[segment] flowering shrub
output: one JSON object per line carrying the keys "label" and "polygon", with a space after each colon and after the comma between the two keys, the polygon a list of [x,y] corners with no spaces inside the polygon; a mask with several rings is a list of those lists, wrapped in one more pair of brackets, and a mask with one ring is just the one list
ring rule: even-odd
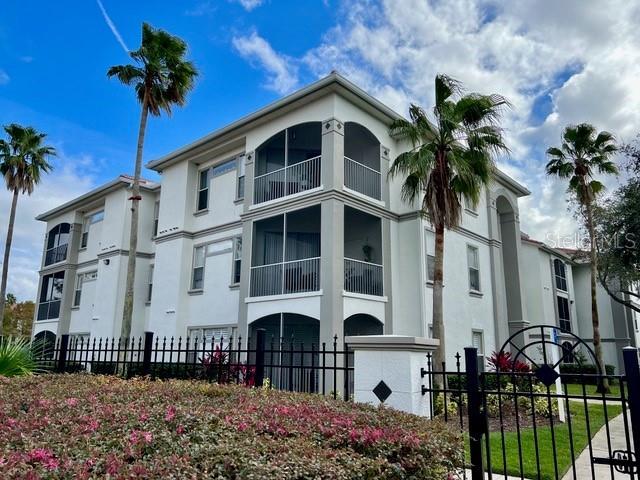
{"label": "flowering shrub", "polygon": [[497,372],[512,372],[525,373],[530,372],[530,366],[523,361],[511,359],[511,352],[500,351],[502,352],[493,352],[487,361],[490,367]]}
{"label": "flowering shrub", "polygon": [[219,345],[216,345],[214,352],[205,355],[200,361],[203,368],[203,378],[216,380],[218,384],[239,383],[248,386],[255,386],[255,366],[248,366],[242,363],[234,363],[230,361],[229,353],[221,349]]}
{"label": "flowering shrub", "polygon": [[442,479],[461,466],[463,446],[459,435],[442,423],[388,409],[337,401],[319,396],[181,380],[166,381],[124,380],[114,377],[76,374],[0,378],[0,478],[56,479],[61,478],[285,478],[411,478]]}

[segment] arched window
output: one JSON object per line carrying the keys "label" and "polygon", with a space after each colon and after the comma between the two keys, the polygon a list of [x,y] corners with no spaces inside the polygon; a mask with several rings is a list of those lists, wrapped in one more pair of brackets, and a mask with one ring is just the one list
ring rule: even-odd
{"label": "arched window", "polygon": [[575,363],[575,358],[573,349],[573,345],[568,341],[566,341],[561,344],[562,350],[562,356],[563,354],[562,362],[565,363]]}
{"label": "arched window", "polygon": [[47,245],[45,255],[45,266],[66,260],[70,231],[70,223],[61,223],[52,228],[47,235]]}
{"label": "arched window", "polygon": [[553,263],[554,263],[554,271],[556,287],[559,290],[567,292],[566,268],[563,262],[559,259],[555,259]]}
{"label": "arched window", "polygon": [[42,331],[35,335],[34,340],[34,347],[36,352],[36,356],[39,356],[44,359],[49,359],[53,358],[54,350],[55,349],[56,335],[50,331],[46,330]]}

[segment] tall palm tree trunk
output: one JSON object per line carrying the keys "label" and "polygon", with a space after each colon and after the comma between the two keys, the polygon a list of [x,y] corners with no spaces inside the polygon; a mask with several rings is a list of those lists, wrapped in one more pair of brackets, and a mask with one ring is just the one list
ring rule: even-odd
{"label": "tall palm tree trunk", "polygon": [[445,331],[443,319],[443,265],[444,243],[444,225],[435,225],[435,248],[434,271],[432,310],[432,319],[433,337],[439,339],[440,344],[434,355],[434,370],[440,370],[446,357],[445,342]]}
{"label": "tall palm tree trunk", "polygon": [[138,137],[136,158],[131,197],[131,209],[130,240],[127,266],[126,289],[124,302],[122,326],[121,327],[121,337],[129,338],[131,334],[132,319],[134,299],[134,289],[138,236],[140,190],[140,181],[144,141],[148,114],[148,100],[147,93],[145,93],[142,108]]}
{"label": "tall palm tree trunk", "polygon": [[593,333],[593,341],[596,358],[602,373],[604,375],[598,385],[597,392],[602,392],[609,393],[609,384],[606,375],[606,369],[602,351],[601,339],[599,323],[599,316],[597,302],[597,292],[596,288],[597,276],[597,265],[596,244],[595,231],[593,221],[592,205],[591,200],[587,200],[585,206],[587,217],[587,224],[590,240],[590,264],[591,276],[590,280],[591,296],[591,306]]}
{"label": "tall palm tree trunk", "polygon": [[9,223],[7,232],[2,271],[2,277],[0,287],[0,338],[3,334],[3,326],[4,312],[6,297],[6,292],[8,277],[8,272],[10,253],[12,241],[15,219],[18,197],[19,193],[17,189],[14,189],[11,205]]}

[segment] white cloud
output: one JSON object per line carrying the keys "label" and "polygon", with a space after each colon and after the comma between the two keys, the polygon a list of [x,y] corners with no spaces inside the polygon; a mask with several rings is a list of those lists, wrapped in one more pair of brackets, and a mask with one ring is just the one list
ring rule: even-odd
{"label": "white cloud", "polygon": [[4,70],[0,69],[0,85],[3,85],[9,83],[10,79],[10,77]]}
{"label": "white cloud", "polygon": [[263,4],[263,0],[234,0],[242,6],[245,10],[250,11],[254,9]]}
{"label": "white cloud", "polygon": [[106,23],[109,28],[118,42],[127,54],[129,50],[117,28],[109,16],[105,8],[100,0],[96,0],[99,7]]}
{"label": "white cloud", "polygon": [[[429,107],[433,104],[433,78],[438,73],[446,73],[462,81],[469,91],[502,93],[513,103],[513,109],[505,116],[504,124],[512,156],[499,162],[507,172],[525,183],[533,193],[521,202],[522,229],[542,240],[549,231],[572,232],[577,225],[566,207],[564,183],[545,177],[545,148],[559,143],[561,130],[569,123],[589,121],[598,128],[611,131],[623,140],[630,140],[640,129],[640,91],[636,88],[640,74],[640,33],[636,27],[640,20],[640,3],[621,0],[610,2],[605,10],[596,2],[546,0],[538,2],[498,2],[494,0],[450,0],[446,2],[417,0],[359,0],[343,3],[338,15],[339,21],[324,36],[321,42],[302,57],[301,63],[319,78],[335,69],[400,112],[406,112],[410,101]],[[607,183],[614,188],[617,179],[608,179]]]}
{"label": "white cloud", "polygon": [[[19,300],[32,300],[36,298],[38,278],[46,224],[33,220],[37,215],[91,190],[95,185],[95,178],[86,172],[85,166],[90,164],[87,156],[69,157],[58,149],[59,157],[54,160],[54,170],[49,174],[44,175],[41,182],[36,188],[31,196],[21,195],[18,201],[15,226],[9,266],[8,292],[15,294]],[[5,187],[0,192],[0,218],[7,220],[1,222],[0,259],[4,252],[6,231],[12,195]]]}
{"label": "white cloud", "polygon": [[260,36],[255,31],[247,36],[237,36],[232,39],[233,46],[242,57],[264,69],[267,75],[267,82],[265,87],[280,94],[287,94],[298,85],[297,67],[293,60],[284,55],[277,53],[265,39]]}
{"label": "white cloud", "polygon": [[198,17],[202,16],[209,15],[215,12],[216,6],[210,1],[204,1],[198,3],[192,8],[185,11],[185,15],[189,16]]}

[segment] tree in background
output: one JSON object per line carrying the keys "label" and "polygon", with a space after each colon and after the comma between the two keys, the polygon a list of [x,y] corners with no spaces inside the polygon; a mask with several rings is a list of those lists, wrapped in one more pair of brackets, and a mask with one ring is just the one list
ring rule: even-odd
{"label": "tree in background", "polygon": [[[591,302],[594,350],[602,372],[606,372],[602,350],[596,292],[596,285],[598,274],[596,230],[594,220],[594,211],[596,198],[604,189],[604,185],[593,177],[597,174],[617,174],[618,170],[611,158],[618,151],[613,134],[604,131],[597,133],[595,127],[586,123],[568,126],[563,130],[561,147],[550,147],[546,153],[550,159],[546,166],[546,174],[557,176],[562,179],[569,179],[568,192],[575,197],[585,223],[585,227],[589,234],[590,246],[591,290]],[[598,386],[598,391],[609,391],[608,378],[602,377],[601,382]]]}
{"label": "tree in background", "polygon": [[460,225],[463,199],[475,207],[478,203],[482,192],[492,177],[495,155],[508,152],[499,123],[502,110],[509,105],[505,98],[499,95],[463,94],[460,82],[444,75],[436,75],[435,80],[435,105],[433,109],[433,123],[421,107],[412,104],[409,112],[410,120],[398,119],[390,127],[391,136],[410,145],[410,150],[399,155],[394,161],[389,172],[390,178],[399,175],[403,176],[402,199],[412,203],[419,199],[421,212],[428,217],[435,230],[435,259],[434,264],[432,328],[434,338],[440,339],[440,345],[434,357],[435,365],[441,365],[445,360],[445,328],[443,318],[443,285],[444,231]]}
{"label": "tree in background", "polygon": [[140,182],[144,141],[148,114],[159,117],[163,111],[170,116],[174,106],[183,106],[186,102],[186,95],[193,87],[197,72],[195,66],[184,58],[187,50],[187,44],[179,38],[159,29],[155,29],[146,23],[142,25],[142,42],[139,49],[129,53],[135,64],[114,66],[108,70],[107,75],[116,78],[125,85],[134,87],[137,98],[141,105],[141,115],[138,134],[137,146],[131,197],[131,211],[130,238],[121,336],[126,338],[130,337],[133,308],[135,273],[138,236],[138,224],[140,193]]}
{"label": "tree in background", "polygon": [[[4,178],[7,189],[12,192],[12,196],[2,269],[2,276],[0,286],[0,319],[4,319],[4,314],[10,254],[14,227],[17,204],[19,194],[31,194],[41,179],[42,174],[50,171],[52,167],[47,161],[48,157],[55,155],[55,148],[43,144],[46,134],[40,133],[31,127],[24,127],[15,123],[4,126],[8,139],[0,141],[0,173]],[[0,337],[3,333],[1,324],[0,325]]]}
{"label": "tree in background", "polygon": [[600,267],[598,271],[600,283],[613,300],[640,313],[640,220],[638,215],[640,211],[640,139],[623,146],[620,151],[627,157],[626,167],[630,177],[626,183],[620,187],[594,211],[598,240],[598,263]]}
{"label": "tree in background", "polygon": [[35,303],[31,301],[18,302],[16,298],[12,293],[7,293],[6,298],[5,309],[3,319],[3,331],[5,336],[20,337],[29,337],[31,334],[35,309]]}

